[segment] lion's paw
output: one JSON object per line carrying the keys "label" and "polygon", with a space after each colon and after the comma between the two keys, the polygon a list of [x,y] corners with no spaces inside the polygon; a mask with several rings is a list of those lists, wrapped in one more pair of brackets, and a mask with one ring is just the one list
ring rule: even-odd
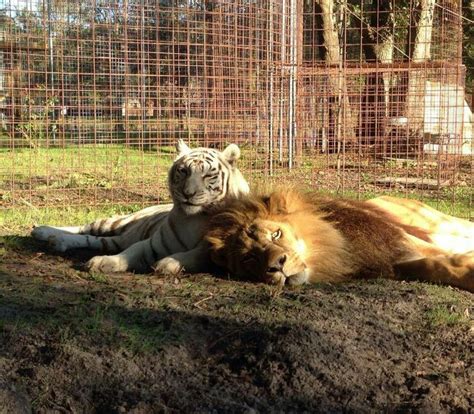
{"label": "lion's paw", "polygon": [[179,261],[174,258],[170,257],[166,257],[156,262],[154,266],[153,266],[155,274],[166,275],[177,275],[183,270],[183,266]]}
{"label": "lion's paw", "polygon": [[128,270],[128,264],[126,260],[123,256],[119,255],[114,255],[112,256],[96,256],[91,259],[87,262],[85,266],[87,270],[92,271],[97,271],[105,273],[120,272]]}
{"label": "lion's paw", "polygon": [[474,251],[471,251],[471,252],[456,254],[450,256],[449,259],[449,264],[454,267],[457,268],[463,268],[467,269],[472,270],[474,269]]}

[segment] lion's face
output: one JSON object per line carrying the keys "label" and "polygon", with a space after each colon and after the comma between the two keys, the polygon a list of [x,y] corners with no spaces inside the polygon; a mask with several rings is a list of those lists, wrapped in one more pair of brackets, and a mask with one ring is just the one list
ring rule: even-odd
{"label": "lion's face", "polygon": [[225,245],[220,248],[210,239],[214,261],[227,269],[234,275],[242,279],[275,284],[298,284],[305,283],[308,278],[308,269],[305,262],[306,256],[306,246],[303,240],[298,238],[294,227],[283,221],[274,220],[270,218],[264,219],[257,218],[249,224],[235,229],[233,234],[227,238]]}

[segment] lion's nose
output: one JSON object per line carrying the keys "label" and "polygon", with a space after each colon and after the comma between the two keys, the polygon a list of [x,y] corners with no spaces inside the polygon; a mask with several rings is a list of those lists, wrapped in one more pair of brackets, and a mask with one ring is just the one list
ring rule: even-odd
{"label": "lion's nose", "polygon": [[283,267],[287,259],[287,257],[285,254],[281,254],[275,258],[268,264],[267,273],[275,273],[280,271],[283,270]]}

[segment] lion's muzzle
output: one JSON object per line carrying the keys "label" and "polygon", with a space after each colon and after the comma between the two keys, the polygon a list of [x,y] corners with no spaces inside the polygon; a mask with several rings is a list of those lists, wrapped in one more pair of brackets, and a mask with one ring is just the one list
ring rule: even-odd
{"label": "lion's muzzle", "polygon": [[272,274],[283,271],[284,265],[287,259],[287,255],[283,253],[276,253],[278,254],[273,254],[270,259],[267,263],[267,271],[266,269],[267,274]]}
{"label": "lion's muzzle", "polygon": [[280,285],[287,284],[291,284],[291,285],[304,283],[307,278],[306,266],[302,262],[296,261],[285,250],[275,246],[273,246],[265,251],[265,256],[266,262],[263,268],[265,273],[262,278],[264,282],[271,284],[276,284]]}

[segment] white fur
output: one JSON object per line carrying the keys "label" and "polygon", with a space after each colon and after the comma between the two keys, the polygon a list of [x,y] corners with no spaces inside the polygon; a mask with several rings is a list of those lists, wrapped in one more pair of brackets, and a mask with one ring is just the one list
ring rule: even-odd
{"label": "white fur", "polygon": [[[202,271],[207,263],[207,250],[202,244],[202,233],[206,219],[206,208],[213,203],[219,202],[228,197],[238,197],[249,192],[249,186],[235,165],[240,155],[240,149],[234,144],[230,144],[222,152],[204,148],[191,149],[183,140],[178,140],[176,147],[178,155],[169,176],[169,185],[174,205],[154,206],[131,215],[96,223],[99,228],[114,229],[118,222],[126,231],[118,234],[114,236],[104,237],[90,234],[91,229],[97,234],[97,228],[93,224],[88,226],[59,228],[46,226],[36,227],[31,234],[38,240],[48,241],[53,249],[62,252],[74,248],[87,248],[100,251],[106,245],[109,249],[113,242],[118,242],[120,247],[125,249],[114,255],[95,256],[85,265],[89,270],[107,273],[126,271],[147,272],[151,267],[159,274],[177,274],[182,271],[193,272]],[[142,225],[141,229],[146,228],[147,222],[154,225],[151,238],[141,239],[141,232],[134,232],[133,221],[140,221]],[[217,181],[221,176],[216,173],[218,163],[220,168],[225,168],[229,178],[223,182]],[[192,173],[177,175],[179,168],[192,169]],[[206,171],[210,171],[214,175],[205,182]],[[210,153],[215,158],[208,160]]]}
{"label": "white fur", "polygon": [[[103,245],[97,237],[91,235],[88,226],[75,226],[67,227],[45,226],[38,226],[33,228],[31,234],[36,240],[48,242],[49,247],[58,252],[64,252],[71,249],[86,248],[93,250],[101,250]],[[132,222],[137,221],[142,219],[171,211],[173,204],[163,204],[145,208],[135,213],[126,215],[111,217],[107,221],[111,223],[119,219],[123,219],[122,226]]]}

